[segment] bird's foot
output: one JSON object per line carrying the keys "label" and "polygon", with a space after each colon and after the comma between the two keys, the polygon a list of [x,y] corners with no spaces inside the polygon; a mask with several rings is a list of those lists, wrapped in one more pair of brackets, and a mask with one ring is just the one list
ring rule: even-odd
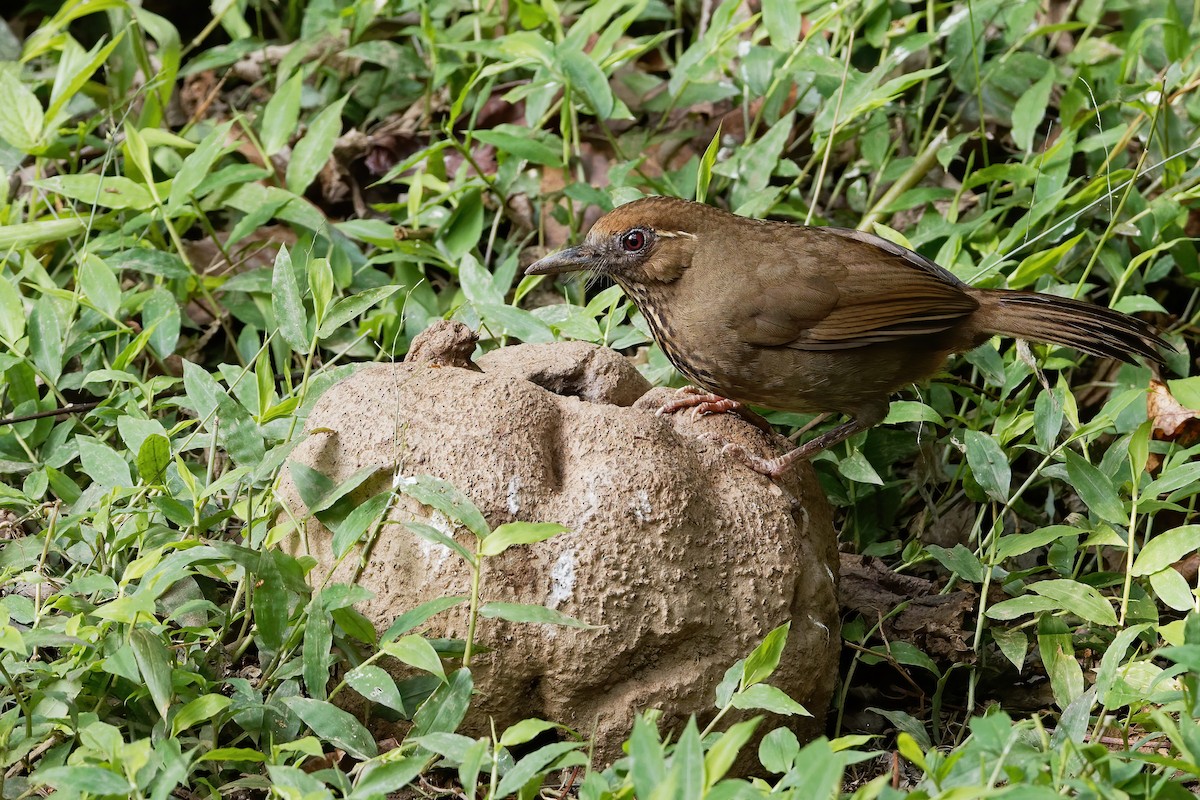
{"label": "bird's foot", "polygon": [[693,386],[687,386],[678,390],[674,398],[664,403],[655,413],[659,416],[675,413],[691,407],[693,419],[712,414],[723,413],[733,413],[767,433],[773,432],[770,425],[765,419],[739,402],[703,390]]}
{"label": "bird's foot", "polygon": [[844,441],[854,435],[870,427],[872,423],[853,419],[816,437],[803,445],[775,458],[766,458],[749,453],[741,445],[726,443],[722,448],[722,454],[737,459],[754,471],[771,478],[777,478],[789,470],[796,462],[808,460],[819,453]]}

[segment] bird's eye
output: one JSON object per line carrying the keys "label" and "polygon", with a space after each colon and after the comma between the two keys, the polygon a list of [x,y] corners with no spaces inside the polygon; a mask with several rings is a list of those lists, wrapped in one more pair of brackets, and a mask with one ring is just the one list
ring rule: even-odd
{"label": "bird's eye", "polygon": [[646,235],[644,231],[635,229],[627,232],[621,238],[621,246],[627,252],[636,252],[642,250],[646,245]]}

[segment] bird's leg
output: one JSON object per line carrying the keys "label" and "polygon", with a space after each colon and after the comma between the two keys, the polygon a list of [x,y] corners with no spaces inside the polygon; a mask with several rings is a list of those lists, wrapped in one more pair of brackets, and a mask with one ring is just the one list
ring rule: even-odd
{"label": "bird's leg", "polygon": [[777,478],[798,461],[807,460],[824,450],[839,444],[852,436],[873,426],[874,422],[860,417],[856,417],[818,436],[803,445],[775,458],[765,458],[751,454],[739,445],[729,443],[722,448],[722,453],[737,458],[753,470],[772,478]]}
{"label": "bird's leg", "polygon": [[767,433],[772,433],[771,425],[762,417],[741,403],[704,390],[694,386],[688,386],[678,389],[674,398],[664,403],[656,412],[658,416],[674,413],[691,407],[693,418],[710,414],[725,413],[733,413]]}

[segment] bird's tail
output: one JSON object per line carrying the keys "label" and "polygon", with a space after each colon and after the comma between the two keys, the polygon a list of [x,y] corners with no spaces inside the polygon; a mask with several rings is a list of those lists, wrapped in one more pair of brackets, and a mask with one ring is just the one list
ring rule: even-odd
{"label": "bird's tail", "polygon": [[1006,290],[981,290],[976,298],[992,313],[987,314],[989,333],[998,334],[1068,346],[1091,354],[1137,364],[1135,356],[1141,356],[1160,366],[1165,364],[1160,350],[1171,346],[1158,336],[1150,325],[1141,320],[1105,307],[1058,296],[1029,292]]}

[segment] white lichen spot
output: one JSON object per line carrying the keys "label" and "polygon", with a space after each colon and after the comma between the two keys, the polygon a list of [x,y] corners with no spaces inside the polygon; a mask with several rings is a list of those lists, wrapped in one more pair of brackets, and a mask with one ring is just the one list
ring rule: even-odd
{"label": "white lichen spot", "polygon": [[650,502],[647,490],[643,489],[638,489],[635,493],[634,501],[632,505],[632,510],[636,521],[640,524],[644,523],[652,517],[653,513],[653,509]]}
{"label": "white lichen spot", "polygon": [[831,583],[836,583],[836,579],[831,569],[826,565],[825,569],[828,578]]}
{"label": "white lichen spot", "polygon": [[[450,548],[442,544],[430,541],[421,536],[417,536],[417,545],[423,559],[433,569],[440,569],[446,562],[452,552]],[[427,522],[430,526],[452,538],[454,527],[446,516],[440,512],[435,512]]]}
{"label": "white lichen spot", "polygon": [[809,621],[811,622],[822,630],[827,634],[829,633],[829,627],[823,623],[810,614],[808,616]]}
{"label": "white lichen spot", "polygon": [[520,507],[518,493],[521,487],[521,481],[519,476],[514,475],[509,481],[506,496],[508,512],[514,516],[518,514]]}
{"label": "white lichen spot", "polygon": [[547,601],[547,605],[552,608],[556,608],[572,596],[576,579],[576,552],[574,548],[565,549],[550,570],[551,586]]}

